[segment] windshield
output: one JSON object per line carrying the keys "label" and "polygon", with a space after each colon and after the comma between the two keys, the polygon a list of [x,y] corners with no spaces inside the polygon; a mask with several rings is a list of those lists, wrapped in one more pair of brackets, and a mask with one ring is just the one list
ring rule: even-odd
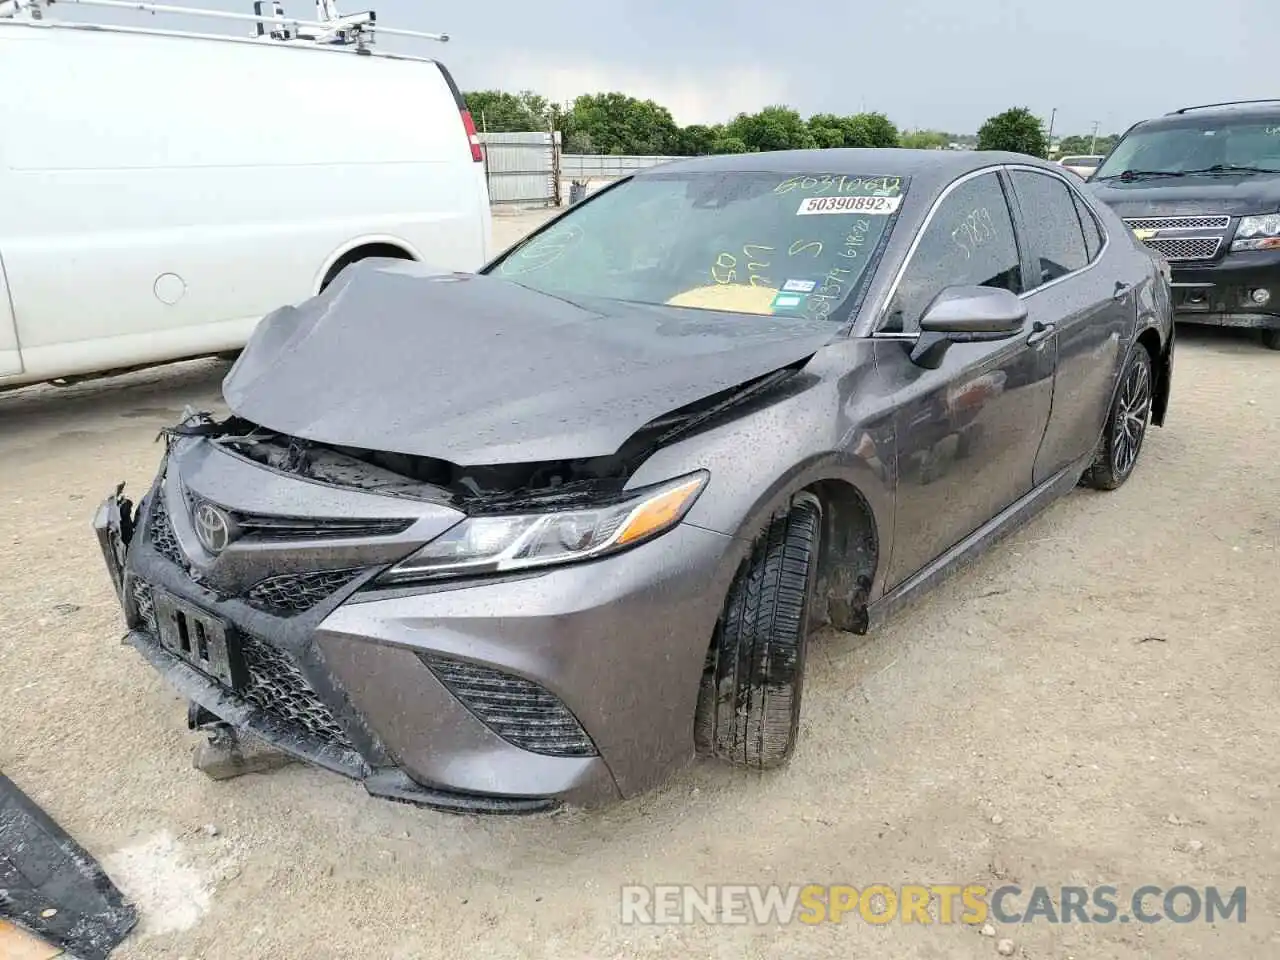
{"label": "windshield", "polygon": [[1280,119],[1242,121],[1219,117],[1175,125],[1134,130],[1122,140],[1094,176],[1095,181],[1120,175],[1126,172],[1177,175],[1192,172],[1229,172],[1236,168],[1251,168],[1239,172],[1280,172]]}
{"label": "windshield", "polygon": [[881,240],[885,237],[908,186],[907,178],[889,175],[785,175],[748,172],[651,174],[626,181],[593,197],[486,268],[484,272],[565,299],[590,297],[760,315],[839,320],[847,315],[875,270]]}

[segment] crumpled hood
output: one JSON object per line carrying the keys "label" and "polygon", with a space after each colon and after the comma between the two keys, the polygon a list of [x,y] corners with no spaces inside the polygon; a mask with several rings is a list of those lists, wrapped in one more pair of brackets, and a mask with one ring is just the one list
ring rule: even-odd
{"label": "crumpled hood", "polygon": [[437,273],[413,263],[369,262],[350,269],[319,297],[265,316],[222,385],[225,399],[234,414],[275,431],[326,444],[432,457],[472,466],[610,456],[645,423],[681,407],[807,358],[835,336],[833,323],[609,302],[572,303],[490,276]]}
{"label": "crumpled hood", "polygon": [[1221,175],[1217,176],[1190,176],[1178,179],[1137,179],[1131,182],[1112,181],[1088,183],[1094,196],[1124,218],[1156,216],[1205,215],[1226,215],[1239,216],[1280,211],[1280,177],[1260,175]]}

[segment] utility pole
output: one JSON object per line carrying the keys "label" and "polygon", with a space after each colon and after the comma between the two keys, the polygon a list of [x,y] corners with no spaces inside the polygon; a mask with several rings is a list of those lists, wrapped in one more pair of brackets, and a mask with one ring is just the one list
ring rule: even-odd
{"label": "utility pole", "polygon": [[1100,125],[1099,121],[1095,120],[1091,139],[1090,154],[1096,154],[1096,143],[1098,130]]}
{"label": "utility pole", "polygon": [[1047,139],[1049,152],[1052,152],[1053,142],[1053,132],[1056,116],[1057,108],[1053,107],[1051,112],[1051,116],[1048,131]]}

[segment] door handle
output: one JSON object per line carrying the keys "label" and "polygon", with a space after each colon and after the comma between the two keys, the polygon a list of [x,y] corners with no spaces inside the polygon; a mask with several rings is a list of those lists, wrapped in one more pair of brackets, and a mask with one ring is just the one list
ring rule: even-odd
{"label": "door handle", "polygon": [[1043,342],[1051,337],[1054,333],[1056,329],[1056,324],[1037,321],[1032,325],[1032,330],[1026,341],[1027,345],[1035,345]]}
{"label": "door handle", "polygon": [[1129,284],[1122,281],[1117,281],[1115,285],[1113,296],[1114,300],[1123,300],[1127,298],[1131,288]]}

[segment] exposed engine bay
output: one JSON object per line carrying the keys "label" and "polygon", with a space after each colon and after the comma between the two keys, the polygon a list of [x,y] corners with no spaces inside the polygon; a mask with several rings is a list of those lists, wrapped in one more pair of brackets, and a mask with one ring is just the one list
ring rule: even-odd
{"label": "exposed engine bay", "polygon": [[181,422],[163,433],[169,437],[204,437],[225,449],[277,471],[336,486],[450,505],[473,515],[517,510],[535,502],[544,509],[605,502],[621,496],[629,477],[648,455],[662,446],[716,424],[731,415],[742,415],[756,403],[772,402],[785,381],[793,381],[804,363],[797,363],[772,372],[649,422],[611,456],[511,464],[463,466],[438,458],[320,443],[280,433],[234,415],[218,421],[206,412],[188,411]]}

